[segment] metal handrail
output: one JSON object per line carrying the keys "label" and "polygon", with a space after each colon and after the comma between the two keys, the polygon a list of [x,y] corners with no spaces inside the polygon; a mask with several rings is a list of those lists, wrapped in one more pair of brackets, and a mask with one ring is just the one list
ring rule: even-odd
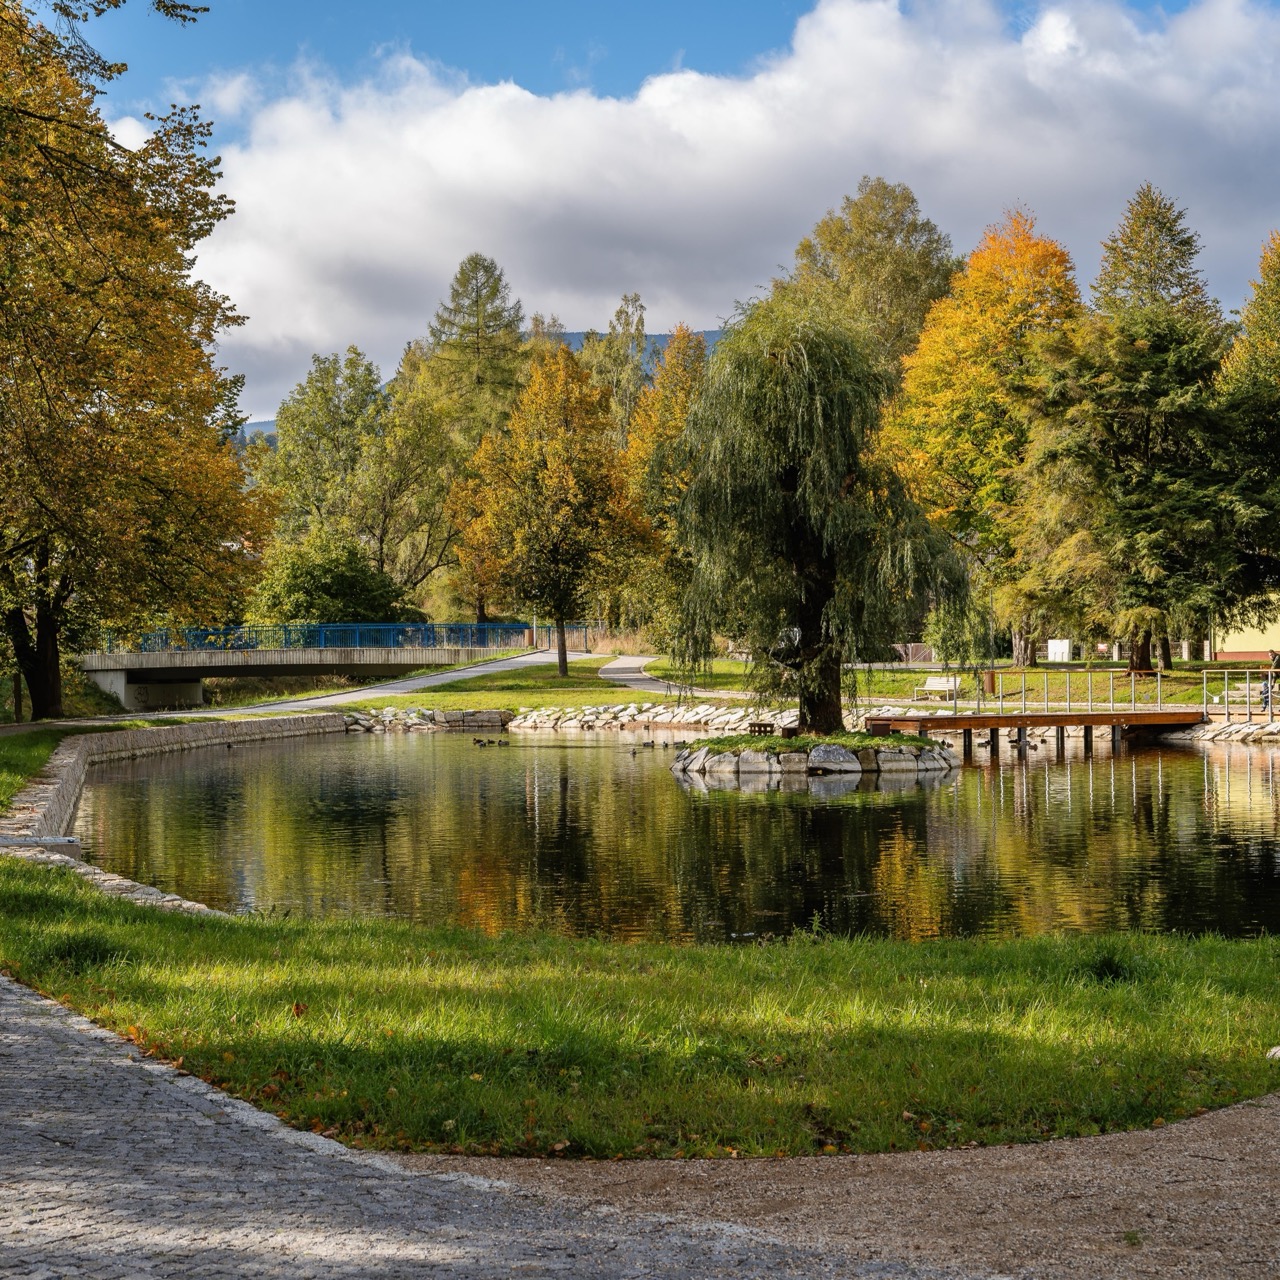
{"label": "metal handrail", "polygon": [[[1136,672],[1048,670],[1036,672],[1019,671],[1006,687],[1006,672],[997,672],[994,699],[998,711],[1003,715],[1007,697],[1023,715],[1029,712],[1028,697],[1040,702],[1045,711],[1064,706],[1062,699],[1050,697],[1050,681],[1065,676],[1065,708],[1068,712],[1081,704],[1079,680],[1085,680],[1084,699],[1088,710],[1162,709],[1189,705],[1166,698],[1165,672],[1154,672],[1154,699],[1141,697]],[[1270,668],[1202,669],[1201,709],[1207,720],[1212,710],[1220,708],[1229,723],[1234,712],[1252,722],[1257,705],[1269,713],[1274,709],[1273,697],[1280,697],[1280,673],[1276,673],[1274,689]],[[951,691],[952,710],[957,711],[962,700],[967,704],[974,700],[960,697],[958,680]],[[1096,680],[1106,676],[1105,696],[1099,696]],[[1128,689],[1117,687],[1117,675],[1128,675]],[[980,709],[984,698],[980,681],[975,701]],[[1222,681],[1221,693],[1212,693],[1210,686]],[[1077,683],[1073,694],[1073,675]]]}
{"label": "metal handrail", "polygon": [[[275,625],[210,628],[163,628],[134,637],[106,633],[101,652],[237,651],[274,649],[455,648],[502,649],[532,647],[538,637],[551,629],[544,627],[532,628],[522,623],[363,623],[329,624],[292,623]],[[587,626],[579,624],[565,628],[572,646],[586,648]]]}

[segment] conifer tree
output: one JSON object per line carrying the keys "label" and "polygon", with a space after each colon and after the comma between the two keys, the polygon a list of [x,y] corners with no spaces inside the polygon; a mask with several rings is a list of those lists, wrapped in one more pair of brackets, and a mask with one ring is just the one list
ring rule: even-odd
{"label": "conifer tree", "polygon": [[1138,306],[1168,305],[1183,311],[1218,317],[1218,304],[1210,297],[1197,262],[1200,249],[1200,235],[1186,225],[1185,211],[1178,208],[1174,201],[1150,183],[1145,181],[1128,203],[1119,228],[1103,243],[1104,255],[1092,291],[1094,308],[1107,315]]}
{"label": "conifer tree", "polygon": [[431,370],[443,408],[473,449],[487,433],[505,423],[520,389],[524,363],[522,352],[523,309],[519,299],[513,299],[503,271],[494,260],[474,252],[462,261],[451,283],[448,298],[440,303],[428,331]]}

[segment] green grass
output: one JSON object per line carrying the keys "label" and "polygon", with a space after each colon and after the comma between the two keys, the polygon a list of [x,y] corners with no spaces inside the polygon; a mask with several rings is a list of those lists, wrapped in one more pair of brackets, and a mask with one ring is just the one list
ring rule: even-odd
{"label": "green grass", "polygon": [[1275,1089],[1280,1071],[1264,1053],[1280,1036],[1280,941],[1144,936],[918,944],[812,937],[759,947],[683,947],[429,930],[398,922],[197,919],[140,908],[99,895],[67,871],[0,859],[0,960],[11,974],[136,1041],[136,1045],[302,1127],[370,1148],[592,1157],[804,1154],[1029,1141],[1150,1126]]}
{"label": "green grass", "polygon": [[673,701],[660,694],[640,693],[599,676],[600,667],[613,660],[611,656],[570,661],[568,678],[559,677],[554,663],[484,674],[449,682],[417,693],[380,698],[376,693],[354,705],[369,708],[391,707],[460,710],[503,709],[515,711],[522,707],[560,707]]}
{"label": "green grass", "polygon": [[895,733],[887,736],[876,736],[861,732],[843,732],[829,735],[800,735],[786,739],[778,735],[757,736],[746,734],[725,735],[713,738],[698,739],[693,745],[700,748],[705,746],[714,752],[739,752],[743,750],[762,750],[777,753],[808,751],[820,745],[839,745],[853,751],[873,747],[913,746],[926,747],[938,745],[925,738]]}
{"label": "green grass", "polygon": [[709,668],[701,668],[691,675],[688,670],[666,658],[659,658],[646,664],[645,672],[655,678],[678,684],[682,682],[697,688],[712,691],[744,691],[748,688],[745,678],[750,664],[738,660],[719,658],[712,661]]}
{"label": "green grass", "polygon": [[16,794],[34,776],[42,770],[60,741],[72,730],[45,728],[0,736],[0,814],[5,811]]}

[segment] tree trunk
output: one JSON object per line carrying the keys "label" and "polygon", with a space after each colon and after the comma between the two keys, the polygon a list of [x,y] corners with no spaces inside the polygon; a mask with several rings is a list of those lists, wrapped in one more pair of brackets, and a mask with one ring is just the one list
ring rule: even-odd
{"label": "tree trunk", "polygon": [[1151,652],[1152,634],[1150,630],[1145,630],[1131,643],[1130,650],[1129,670],[1135,672],[1151,672]]}
{"label": "tree trunk", "polygon": [[1162,671],[1169,672],[1173,670],[1173,660],[1170,637],[1166,634],[1162,634],[1159,640],[1159,655],[1160,667]]}
{"label": "tree trunk", "polygon": [[567,645],[565,623],[563,617],[555,617],[557,644],[557,667],[558,675],[562,678],[567,678],[568,674]]}
{"label": "tree trunk", "polygon": [[19,607],[6,611],[4,622],[16,655],[18,667],[25,681],[30,696],[32,721],[61,718],[63,714],[58,623],[52,609],[44,600],[36,608],[36,631],[33,639],[25,613]]}
{"label": "tree trunk", "polygon": [[12,679],[13,699],[13,723],[22,723],[23,713],[23,691],[21,670],[15,666]]}
{"label": "tree trunk", "polygon": [[1012,633],[1012,665],[1016,668],[1033,667],[1037,665],[1036,644],[1035,635],[1016,627]]}
{"label": "tree trunk", "polygon": [[830,650],[828,645],[828,651],[822,654],[816,664],[816,679],[802,688],[800,699],[798,729],[803,733],[828,734],[841,732],[844,728],[841,689],[841,664],[839,654]]}
{"label": "tree trunk", "polygon": [[477,591],[476,600],[476,621],[477,625],[484,625],[489,622],[484,591],[481,589]]}

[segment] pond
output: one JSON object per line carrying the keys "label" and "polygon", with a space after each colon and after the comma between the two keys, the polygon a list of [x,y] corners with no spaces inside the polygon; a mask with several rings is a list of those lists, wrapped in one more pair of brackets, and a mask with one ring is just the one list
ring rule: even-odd
{"label": "pond", "polygon": [[100,767],[91,772],[75,827],[90,860],[135,879],[226,910],[395,917],[495,931],[533,928],[618,939],[741,941],[807,928],[913,939],[1141,929],[1247,935],[1280,929],[1280,798],[1276,751],[1255,747],[1145,750],[1054,759],[1051,748],[880,791],[871,778],[795,792],[704,791],[681,784],[669,771],[671,750],[637,748],[625,735],[514,736],[510,748],[478,748],[464,735],[418,733],[337,737],[203,750]]}

